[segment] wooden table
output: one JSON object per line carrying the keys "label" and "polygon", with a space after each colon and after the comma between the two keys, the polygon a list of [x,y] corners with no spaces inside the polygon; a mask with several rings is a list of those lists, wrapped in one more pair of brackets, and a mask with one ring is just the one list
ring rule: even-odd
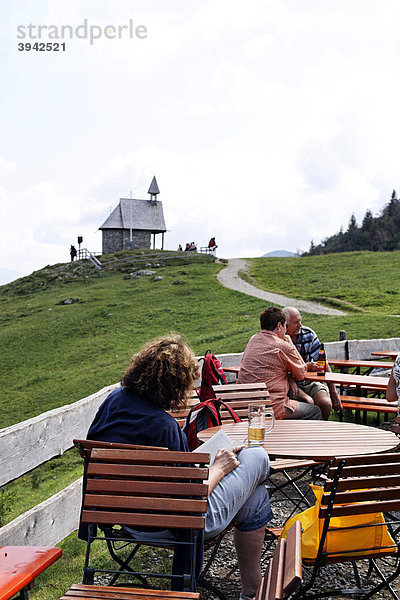
{"label": "wooden table", "polygon": [[[326,461],[334,457],[363,454],[372,454],[393,451],[400,445],[400,441],[394,433],[374,428],[356,424],[331,421],[281,420],[275,422],[274,430],[267,435],[263,446],[271,458],[285,458],[308,459]],[[241,443],[247,436],[247,421],[239,423],[228,423],[218,427],[209,428],[198,433],[198,438],[202,441],[206,441],[221,429],[231,438]]]}
{"label": "wooden table", "polygon": [[345,373],[332,372],[328,372],[323,375],[319,375],[315,372],[307,372],[305,376],[305,380],[310,381],[316,381],[328,383],[328,382],[332,382],[338,385],[347,386],[351,386],[385,392],[388,382],[388,377],[381,377],[366,375],[349,374]]}
{"label": "wooden table", "polygon": [[387,361],[383,362],[379,361],[361,360],[330,359],[328,362],[330,366],[341,369],[354,369],[356,374],[360,374],[360,368],[367,369],[367,372],[363,375],[368,375],[374,369],[391,369],[395,363],[392,361]]}
{"label": "wooden table", "polygon": [[[375,369],[391,369],[395,363],[392,361],[387,361],[383,362],[379,361],[356,360],[334,359],[329,359],[328,361],[329,365],[340,368],[354,368],[359,370],[360,368]],[[237,375],[240,369],[240,365],[234,365],[236,366],[223,367],[223,370],[228,373],[233,373]]]}
{"label": "wooden table", "polygon": [[376,352],[371,352],[371,355],[376,356],[380,356],[395,359],[400,353],[399,351],[374,351]]}

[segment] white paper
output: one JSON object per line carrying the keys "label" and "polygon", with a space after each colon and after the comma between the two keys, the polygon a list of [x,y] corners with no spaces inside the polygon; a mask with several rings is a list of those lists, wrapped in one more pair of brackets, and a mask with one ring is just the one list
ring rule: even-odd
{"label": "white paper", "polygon": [[212,465],[215,459],[215,457],[218,451],[223,448],[228,449],[238,446],[242,444],[247,440],[247,436],[243,441],[233,440],[221,429],[213,436],[203,444],[192,452],[203,452],[210,453],[210,465]]}

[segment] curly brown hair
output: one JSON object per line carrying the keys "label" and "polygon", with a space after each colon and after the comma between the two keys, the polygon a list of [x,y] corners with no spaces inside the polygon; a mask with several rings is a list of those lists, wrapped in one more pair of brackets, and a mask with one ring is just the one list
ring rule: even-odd
{"label": "curly brown hair", "polygon": [[175,334],[171,334],[150,341],[144,345],[138,354],[134,355],[129,366],[121,380],[121,384],[123,388],[136,394],[150,403],[166,410],[185,407],[187,395],[193,388],[194,381],[200,376],[199,365],[193,352],[180,336]]}

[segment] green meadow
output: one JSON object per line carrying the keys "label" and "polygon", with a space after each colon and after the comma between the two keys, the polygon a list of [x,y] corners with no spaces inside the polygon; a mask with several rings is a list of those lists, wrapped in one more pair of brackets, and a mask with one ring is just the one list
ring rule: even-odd
{"label": "green meadow", "polygon": [[[258,315],[265,306],[263,301],[223,288],[216,279],[216,274],[224,266],[204,258],[200,261],[176,264],[172,259],[165,265],[154,269],[163,279],[155,282],[154,277],[131,277],[129,268],[106,272],[101,277],[91,268],[84,268],[76,274],[73,265],[54,265],[0,288],[0,341],[1,345],[0,372],[3,392],[0,399],[0,428],[5,427],[84,397],[111,383],[118,381],[131,356],[147,339],[173,331],[182,333],[198,355],[209,349],[221,353],[242,351],[249,338],[258,328]],[[303,321],[316,329],[324,341],[336,340],[340,329],[345,329],[349,339],[398,336],[400,331],[399,312],[400,252],[384,253],[363,252],[302,258],[251,259],[250,264],[250,277],[259,287],[299,298],[322,302],[346,311],[346,317],[334,317],[303,314]],[[72,304],[62,304],[67,299],[72,299]]]}

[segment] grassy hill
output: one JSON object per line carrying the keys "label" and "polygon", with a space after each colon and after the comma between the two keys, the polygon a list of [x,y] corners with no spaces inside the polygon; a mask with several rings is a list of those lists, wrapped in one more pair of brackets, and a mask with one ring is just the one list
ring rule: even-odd
{"label": "grassy hill", "polygon": [[[265,306],[263,301],[224,288],[216,281],[216,273],[224,266],[210,261],[205,257],[189,264],[171,260],[165,266],[153,268],[164,279],[157,281],[152,277],[131,277],[131,267],[104,273],[102,278],[86,263],[63,264],[50,266],[0,288],[0,339],[1,349],[0,367],[2,393],[0,399],[0,428],[19,422],[53,408],[76,401],[119,379],[131,356],[149,338],[173,331],[183,334],[199,355],[209,348],[216,352],[241,352],[249,338],[259,328],[258,315]],[[365,252],[302,258],[264,258],[251,260],[251,276],[260,287],[301,298],[322,301],[349,311],[346,317],[331,317],[305,314],[303,320],[317,331],[325,341],[338,340],[338,331],[346,328],[349,338],[388,337],[400,335],[399,319],[388,315],[399,313],[399,298],[400,252],[386,253],[369,253]]]}

